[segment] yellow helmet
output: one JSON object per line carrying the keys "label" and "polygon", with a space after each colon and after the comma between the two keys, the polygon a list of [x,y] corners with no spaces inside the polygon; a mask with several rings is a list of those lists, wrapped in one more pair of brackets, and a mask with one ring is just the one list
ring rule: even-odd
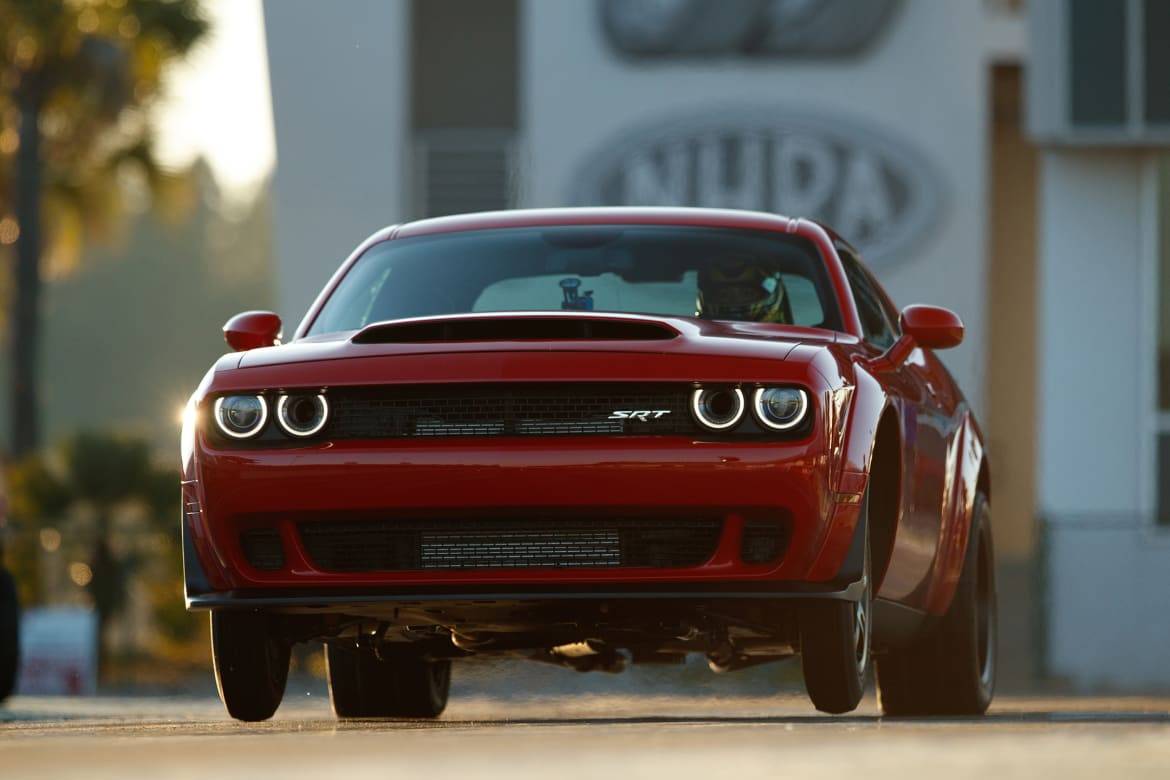
{"label": "yellow helmet", "polygon": [[777,275],[755,263],[735,260],[712,265],[699,271],[696,313],[700,318],[758,322],[789,323],[783,284]]}

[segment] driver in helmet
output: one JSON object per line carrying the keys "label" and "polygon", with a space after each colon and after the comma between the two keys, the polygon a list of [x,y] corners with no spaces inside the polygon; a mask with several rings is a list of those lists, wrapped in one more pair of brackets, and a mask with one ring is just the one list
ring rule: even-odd
{"label": "driver in helmet", "polygon": [[790,324],[792,319],[783,284],[779,276],[750,261],[736,260],[714,264],[699,271],[696,313],[699,318],[786,324]]}

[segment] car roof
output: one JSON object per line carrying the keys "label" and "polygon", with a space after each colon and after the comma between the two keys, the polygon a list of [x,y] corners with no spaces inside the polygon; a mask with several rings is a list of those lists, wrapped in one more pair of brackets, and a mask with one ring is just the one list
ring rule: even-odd
{"label": "car roof", "polygon": [[426,219],[403,224],[393,231],[393,237],[398,238],[443,233],[497,228],[619,224],[668,225],[739,228],[794,232],[799,220],[762,212],[721,209],[670,207],[593,207],[579,208],[524,209],[466,214]]}

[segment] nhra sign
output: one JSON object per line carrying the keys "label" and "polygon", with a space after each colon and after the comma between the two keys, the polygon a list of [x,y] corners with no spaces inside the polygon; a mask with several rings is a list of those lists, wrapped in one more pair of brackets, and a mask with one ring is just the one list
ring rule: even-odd
{"label": "nhra sign", "polygon": [[716,107],[698,116],[662,119],[601,146],[601,151],[587,158],[578,170],[570,200],[577,205],[690,206],[755,210],[816,219],[829,225],[860,250],[872,265],[891,264],[925,233],[938,215],[942,191],[933,168],[920,156],[873,130],[860,128],[845,121],[780,110],[763,112],[752,109],[720,109]]}

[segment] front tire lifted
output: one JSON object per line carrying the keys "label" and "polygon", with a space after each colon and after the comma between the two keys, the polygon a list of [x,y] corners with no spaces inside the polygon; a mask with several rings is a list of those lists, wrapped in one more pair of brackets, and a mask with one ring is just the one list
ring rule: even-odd
{"label": "front tire lifted", "polygon": [[841,714],[853,711],[861,701],[868,677],[871,645],[872,583],[870,545],[868,529],[868,506],[869,492],[864,495],[860,516],[863,550],[862,576],[865,583],[864,592],[857,601],[831,601],[808,603],[799,612],[802,670],[807,692],[817,710],[832,714]]}
{"label": "front tire lifted", "polygon": [[277,631],[270,618],[262,613],[242,611],[217,611],[211,612],[211,636],[213,663],[218,692],[229,714],[235,719],[249,722],[262,721],[271,717],[280,705],[285,690],[289,668],[291,647],[289,642]]}

